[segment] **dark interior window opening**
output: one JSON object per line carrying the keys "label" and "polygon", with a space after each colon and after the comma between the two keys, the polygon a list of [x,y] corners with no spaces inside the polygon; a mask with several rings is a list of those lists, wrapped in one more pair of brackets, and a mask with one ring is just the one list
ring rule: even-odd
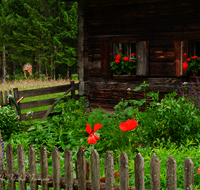
{"label": "dark interior window opening", "polygon": [[[200,54],[200,41],[196,41],[195,45],[197,47],[195,48],[194,48],[196,52],[194,52],[194,55],[198,56],[199,58]],[[193,55],[192,54],[192,56],[193,56]]]}

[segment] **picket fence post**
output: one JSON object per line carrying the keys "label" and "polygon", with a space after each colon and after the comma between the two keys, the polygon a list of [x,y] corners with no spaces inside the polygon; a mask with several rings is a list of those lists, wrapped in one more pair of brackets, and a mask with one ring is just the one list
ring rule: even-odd
{"label": "picket fence post", "polygon": [[94,149],[92,152],[91,157],[91,181],[92,179],[91,183],[92,189],[99,190],[100,190],[100,175],[99,160],[99,156],[98,152]]}

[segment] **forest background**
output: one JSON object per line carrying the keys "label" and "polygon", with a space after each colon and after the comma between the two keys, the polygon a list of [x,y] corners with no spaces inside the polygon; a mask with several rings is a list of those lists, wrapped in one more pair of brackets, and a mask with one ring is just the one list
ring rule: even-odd
{"label": "forest background", "polygon": [[5,83],[8,79],[16,79],[18,76],[23,74],[23,67],[26,63],[30,63],[33,67],[32,76],[36,78],[42,75],[55,80],[60,77],[65,78],[69,77],[71,73],[77,73],[78,65],[77,56],[78,58],[77,24],[78,20],[77,9],[77,2],[59,2],[55,0],[0,0],[0,69],[1,83]]}

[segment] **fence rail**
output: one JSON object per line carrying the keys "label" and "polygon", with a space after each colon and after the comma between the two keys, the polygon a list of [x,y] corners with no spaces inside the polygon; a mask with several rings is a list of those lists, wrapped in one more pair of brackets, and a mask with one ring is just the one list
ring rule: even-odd
{"label": "fence rail", "polygon": [[[57,147],[54,147],[52,153],[53,176],[48,175],[47,151],[44,146],[41,147],[40,152],[40,174],[36,174],[36,162],[35,151],[32,145],[29,146],[28,153],[29,172],[25,172],[25,159],[24,150],[21,144],[18,145],[17,152],[17,156],[18,170],[14,172],[13,149],[10,143],[6,147],[6,157],[7,171],[3,167],[3,154],[0,155],[0,189],[5,190],[5,180],[8,180],[8,190],[15,190],[15,182],[19,182],[19,190],[26,190],[26,184],[29,183],[31,190],[36,190],[40,184],[43,190],[48,190],[50,186],[55,190],[65,189],[66,190],[102,190],[106,189],[110,190],[114,190],[118,189],[123,190],[145,190],[144,183],[144,160],[140,153],[138,153],[134,160],[135,164],[135,187],[129,187],[129,179],[128,158],[124,151],[122,152],[119,159],[120,177],[120,185],[114,185],[114,171],[113,156],[109,150],[105,156],[105,183],[100,183],[99,153],[94,149],[91,155],[91,181],[86,180],[86,169],[85,154],[81,147],[77,153],[76,170],[76,179],[73,179],[73,171],[72,154],[68,147],[64,153],[64,159],[65,177],[61,177],[60,172],[60,155]],[[160,190],[160,165],[158,157],[154,154],[150,160],[150,181],[152,190]],[[167,190],[177,190],[176,162],[172,155],[170,156],[166,163],[167,175]],[[192,160],[188,157],[184,163],[184,190],[194,190],[194,166]],[[0,152],[2,153],[2,146],[0,146]]]}
{"label": "fence rail", "polygon": [[[58,93],[65,92],[71,88],[73,87],[73,90],[71,90],[71,95],[68,97],[78,100],[79,97],[80,96],[75,94],[75,91],[79,89],[79,83],[76,83],[75,85],[74,81],[71,81],[70,84],[66,85],[58,86],[43,88],[38,89],[28,90],[19,91],[18,88],[13,88],[14,96],[15,101],[19,100],[22,97],[26,98],[43,95],[52,94]],[[55,102],[55,98],[52,98],[48,99],[34,101],[21,103],[18,103],[18,105],[20,112],[25,109],[30,109],[32,108],[46,106],[51,105]],[[42,118],[42,117],[47,111],[48,110],[44,110],[42,111],[38,111],[33,113],[33,115],[32,119],[37,119]],[[8,92],[6,91],[5,90],[4,94],[5,103],[3,103],[3,93],[4,92],[0,91],[0,106],[5,106]],[[25,121],[28,120],[26,114],[21,114],[20,116],[21,120]],[[9,94],[12,94],[12,92],[10,89]]]}

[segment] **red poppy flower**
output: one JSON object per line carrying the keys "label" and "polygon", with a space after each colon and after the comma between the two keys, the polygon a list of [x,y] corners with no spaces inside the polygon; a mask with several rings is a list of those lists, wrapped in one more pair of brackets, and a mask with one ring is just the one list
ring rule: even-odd
{"label": "red poppy flower", "polygon": [[183,69],[187,69],[188,65],[185,61],[183,64]]}
{"label": "red poppy flower", "polygon": [[197,174],[200,174],[200,165],[197,172]]}
{"label": "red poppy flower", "polygon": [[102,127],[102,125],[98,123],[94,125],[94,129],[93,131],[88,123],[87,122],[86,130],[89,135],[88,140],[87,139],[88,144],[93,144],[91,143],[95,144],[97,143],[96,139],[97,140],[101,139],[96,135],[94,134],[96,131]]}
{"label": "red poppy flower", "polygon": [[118,55],[114,58],[117,59],[118,59],[118,60],[122,58],[120,57],[122,56]]}
{"label": "red poppy flower", "polygon": [[133,53],[132,52],[131,57],[136,56],[136,55],[137,54]]}
{"label": "red poppy flower", "polygon": [[119,53],[120,52],[123,50],[119,49]]}
{"label": "red poppy flower", "polygon": [[115,62],[116,64],[120,63],[120,60],[116,59]]}
{"label": "red poppy flower", "polygon": [[130,130],[132,130],[137,127],[138,124],[135,119],[130,119],[132,120],[128,120],[125,122],[120,123],[119,128],[120,126],[120,129],[124,132]]}
{"label": "red poppy flower", "polygon": [[188,55],[186,54],[188,53],[184,53],[184,56]]}
{"label": "red poppy flower", "polygon": [[197,56],[193,56],[192,59],[198,58],[197,57]]}
{"label": "red poppy flower", "polygon": [[129,58],[128,57],[124,57],[124,61],[129,61]]}
{"label": "red poppy flower", "polygon": [[190,58],[187,58],[187,61],[190,61]]}

